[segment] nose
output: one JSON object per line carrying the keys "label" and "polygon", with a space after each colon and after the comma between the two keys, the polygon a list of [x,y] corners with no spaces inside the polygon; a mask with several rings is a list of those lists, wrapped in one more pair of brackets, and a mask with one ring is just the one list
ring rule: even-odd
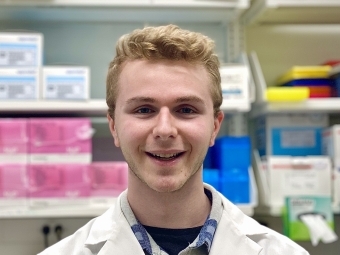
{"label": "nose", "polygon": [[154,127],[153,132],[154,137],[158,139],[165,140],[169,138],[173,138],[177,136],[177,129],[175,126],[175,120],[170,111],[168,108],[161,108],[158,115],[156,119],[156,123]]}

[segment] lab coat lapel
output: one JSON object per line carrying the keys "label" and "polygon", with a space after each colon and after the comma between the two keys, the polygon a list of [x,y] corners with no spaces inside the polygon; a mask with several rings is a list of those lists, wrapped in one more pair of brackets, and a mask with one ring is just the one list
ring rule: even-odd
{"label": "lab coat lapel", "polygon": [[144,255],[144,253],[130,226],[127,221],[121,210],[120,205],[120,199],[115,206],[113,216],[112,214],[114,225],[116,226],[108,238],[104,245],[99,252],[98,255],[124,255],[129,254],[140,255]]}
{"label": "lab coat lapel", "polygon": [[[119,233],[114,233],[106,242],[98,254],[99,255],[125,255],[129,254],[140,255],[144,255],[144,253],[139,243],[133,233],[129,225],[128,225],[126,221],[127,226],[124,225],[122,228],[121,227]],[[124,222],[119,223],[124,224]]]}
{"label": "lab coat lapel", "polygon": [[240,230],[237,224],[233,221],[229,219],[227,213],[224,211],[216,231],[209,255],[225,255],[229,254],[238,255],[259,255],[262,249],[258,244],[253,241],[244,233]]}

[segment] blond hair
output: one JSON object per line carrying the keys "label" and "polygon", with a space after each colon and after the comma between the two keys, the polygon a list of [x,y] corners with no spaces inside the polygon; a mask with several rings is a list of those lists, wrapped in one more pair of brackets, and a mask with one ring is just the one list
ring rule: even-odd
{"label": "blond hair", "polygon": [[173,25],[153,27],[147,27],[143,29],[138,29],[129,34],[123,35],[118,41],[116,47],[116,55],[109,66],[106,83],[106,101],[109,108],[108,113],[114,119],[115,106],[118,93],[118,79],[123,65],[126,61],[139,59],[156,60],[172,60],[176,61],[183,60],[195,64],[203,65],[209,75],[211,82],[211,87],[210,89],[213,102],[214,112],[215,118],[220,110],[222,102],[221,81],[219,70],[219,61],[217,56],[214,52],[215,43],[210,38],[199,33],[189,31],[181,29],[177,26]]}

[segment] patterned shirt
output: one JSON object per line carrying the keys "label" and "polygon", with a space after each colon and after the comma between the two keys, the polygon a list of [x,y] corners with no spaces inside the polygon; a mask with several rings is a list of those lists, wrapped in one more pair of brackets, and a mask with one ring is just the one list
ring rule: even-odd
{"label": "patterned shirt", "polygon": [[[201,230],[199,234],[193,242],[189,244],[186,248],[179,253],[179,255],[192,254],[209,254],[214,235],[219,221],[222,215],[223,207],[221,198],[216,192],[216,191],[205,188],[205,191],[211,199],[212,201],[211,211]],[[121,208],[123,213],[131,227],[132,230],[140,244],[142,248],[146,254],[159,255],[168,255],[168,253],[161,248],[153,239],[140,222],[136,218],[133,213],[128,201],[126,191],[121,198]]]}

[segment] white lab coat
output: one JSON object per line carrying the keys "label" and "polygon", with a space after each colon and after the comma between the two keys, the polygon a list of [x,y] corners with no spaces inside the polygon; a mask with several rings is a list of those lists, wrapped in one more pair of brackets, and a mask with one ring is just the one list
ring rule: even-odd
{"label": "white lab coat", "polygon": [[[222,196],[222,201],[224,208],[222,216],[217,228],[210,251],[210,255],[275,255],[308,255],[309,253],[288,238],[274,231],[259,224],[254,220],[247,216],[228,200]],[[38,255],[103,255],[145,255],[140,245],[133,233],[120,208],[120,196],[114,206],[98,217],[92,220],[73,234],[47,249]],[[206,188],[213,189],[207,185]]]}

